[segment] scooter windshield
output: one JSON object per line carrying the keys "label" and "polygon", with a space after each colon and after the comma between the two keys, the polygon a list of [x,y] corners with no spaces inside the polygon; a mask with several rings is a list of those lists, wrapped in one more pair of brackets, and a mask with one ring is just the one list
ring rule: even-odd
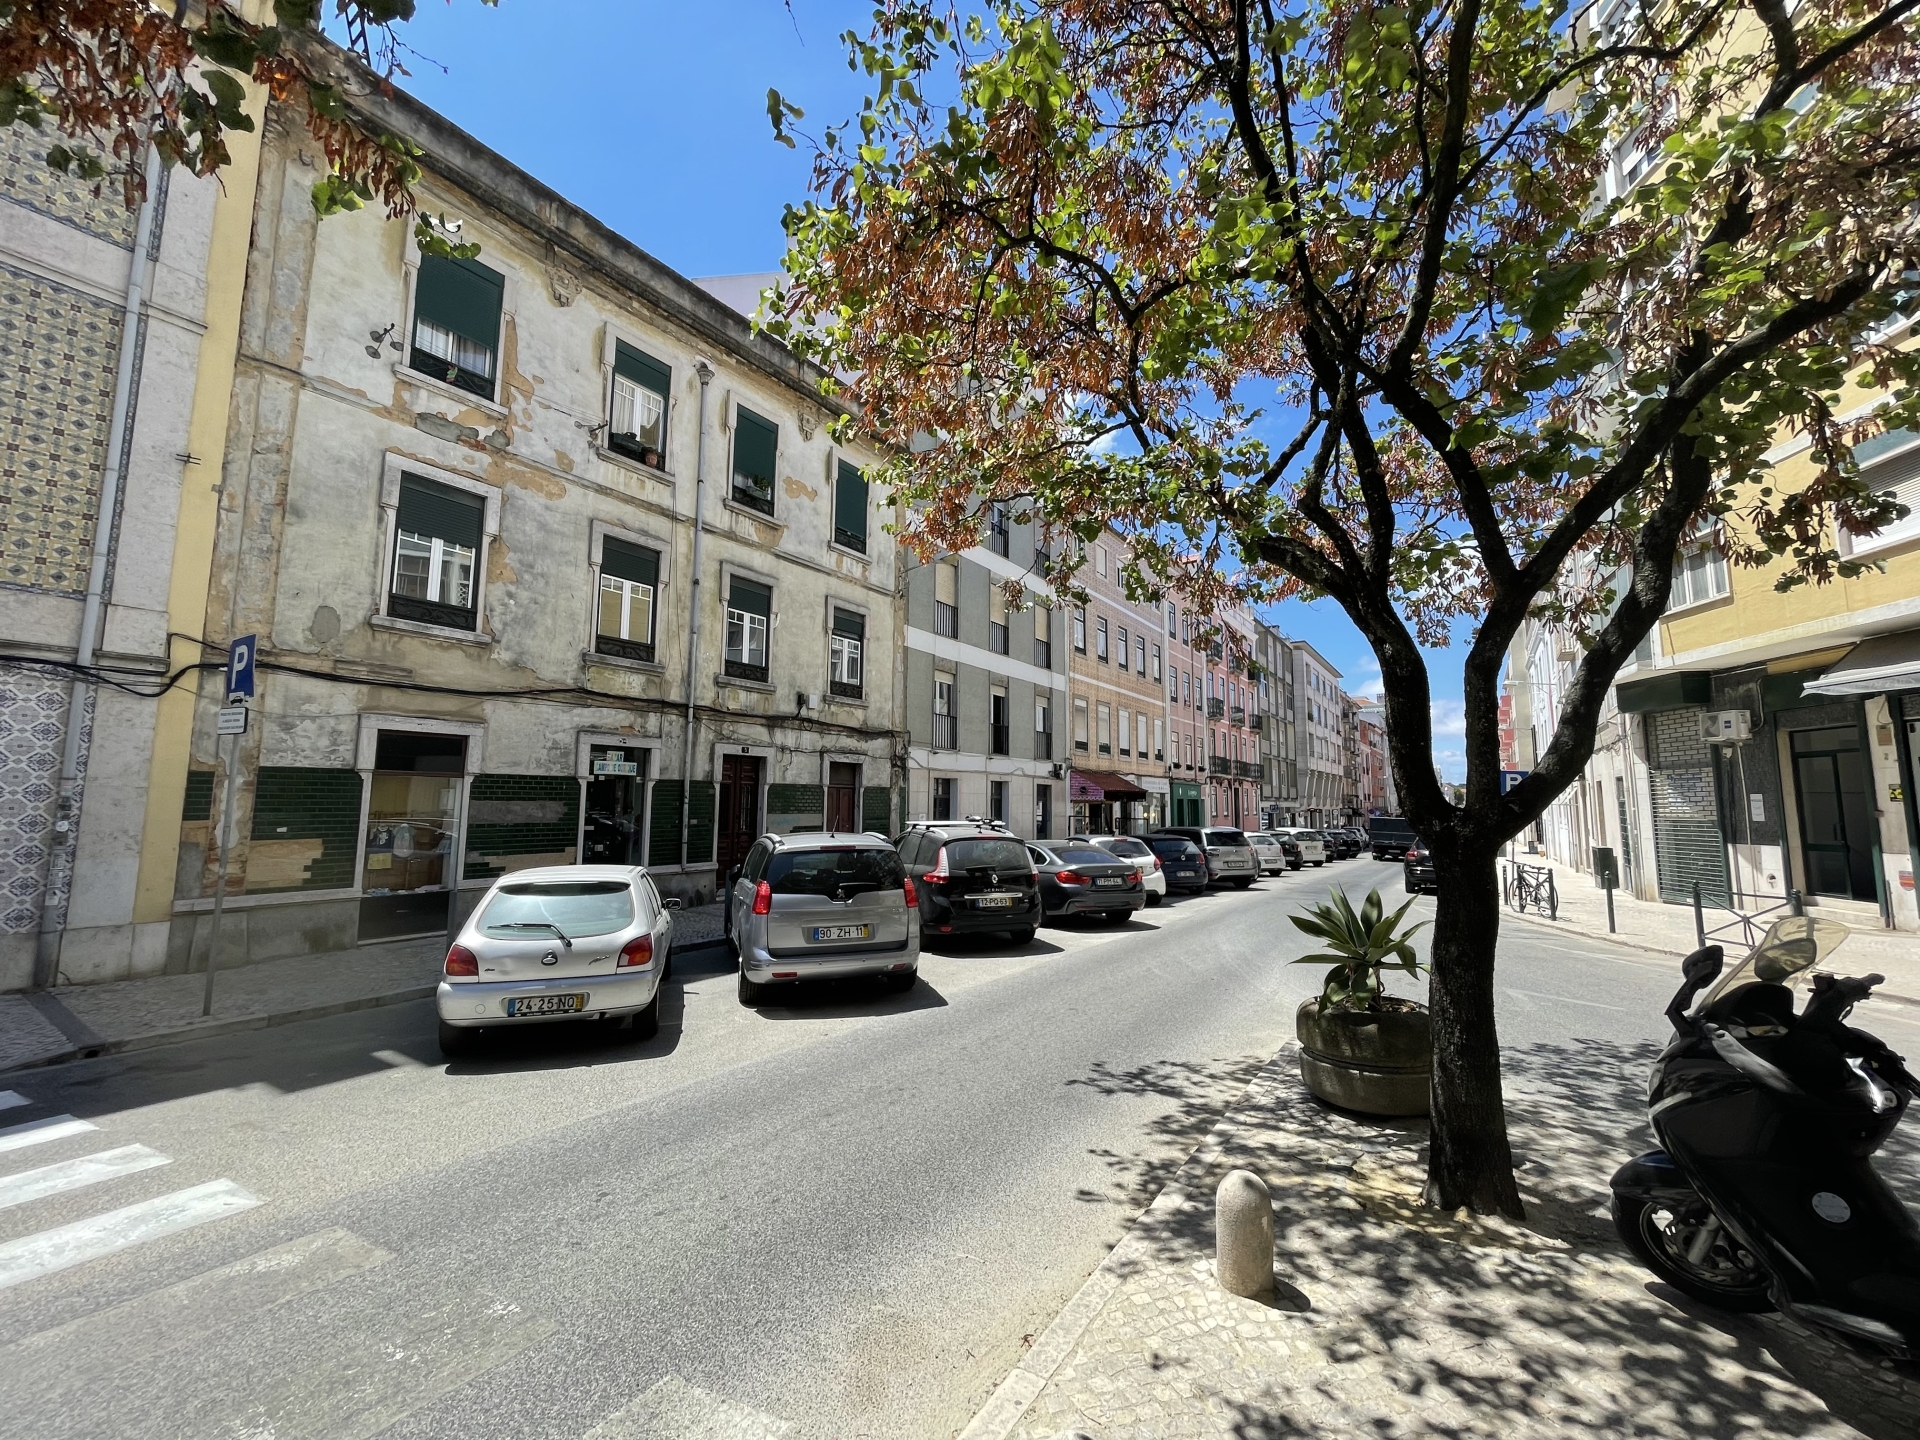
{"label": "scooter windshield", "polygon": [[1702,1011],[1736,987],[1757,981],[1792,985],[1834,951],[1850,934],[1846,926],[1838,922],[1806,916],[1788,916],[1775,922],[1741,964],[1722,976],[1706,993],[1695,1010]]}

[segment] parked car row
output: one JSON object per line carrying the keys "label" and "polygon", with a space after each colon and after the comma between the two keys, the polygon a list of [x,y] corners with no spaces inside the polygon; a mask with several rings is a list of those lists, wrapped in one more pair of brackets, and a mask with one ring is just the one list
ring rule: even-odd
{"label": "parked car row", "polygon": [[[1248,831],[1219,826],[1169,827],[1140,837],[1075,834],[1060,842],[1024,842],[996,822],[917,822],[893,840],[870,832],[763,835],[724,880],[722,925],[738,961],[739,998],[746,1005],[764,1004],[784,984],[871,974],[899,991],[914,985],[923,935],[992,932],[1025,945],[1043,921],[1083,916],[1118,923],[1172,893],[1193,894],[1219,884],[1245,890],[1261,878],[1359,852],[1351,831]],[[574,865],[523,870],[499,878],[482,897],[447,953],[437,997],[441,1049],[451,1057],[466,1050],[479,1031],[556,1020],[593,1020],[628,1028],[636,1039],[655,1034],[678,900],[663,899],[643,867]]]}

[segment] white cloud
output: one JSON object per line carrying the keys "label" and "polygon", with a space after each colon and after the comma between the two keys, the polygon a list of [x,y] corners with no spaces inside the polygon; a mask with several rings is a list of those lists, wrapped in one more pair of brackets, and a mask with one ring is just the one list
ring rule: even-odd
{"label": "white cloud", "polygon": [[1435,737],[1446,736],[1464,739],[1465,728],[1464,709],[1462,701],[1447,699],[1436,699],[1431,704],[1431,727]]}

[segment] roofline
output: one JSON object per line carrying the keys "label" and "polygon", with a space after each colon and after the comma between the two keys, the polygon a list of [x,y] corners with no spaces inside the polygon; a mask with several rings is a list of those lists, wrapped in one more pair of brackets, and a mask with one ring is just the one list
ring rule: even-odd
{"label": "roofline", "polygon": [[467,191],[485,209],[542,239],[620,290],[637,294],[672,320],[773,380],[831,411],[855,413],[844,400],[820,394],[819,382],[830,375],[765,335],[756,333],[743,316],[417,99],[369,70],[357,58],[317,31],[302,31],[289,38],[317,74],[333,80],[351,120],[371,134],[394,133],[420,146],[422,169]]}

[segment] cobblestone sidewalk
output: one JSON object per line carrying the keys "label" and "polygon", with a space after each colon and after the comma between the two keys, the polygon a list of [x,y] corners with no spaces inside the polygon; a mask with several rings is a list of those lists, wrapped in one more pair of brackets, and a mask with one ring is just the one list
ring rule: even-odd
{"label": "cobblestone sidewalk", "polygon": [[[1269,1065],[964,1431],[961,1440],[1278,1440],[1282,1437],[1461,1440],[1465,1437],[1852,1437],[1905,1440],[1920,1434],[1920,1388],[1771,1317],[1730,1316],[1695,1305],[1656,1282],[1616,1243],[1606,1213],[1607,1178],[1621,1159],[1650,1145],[1641,1099],[1654,1048],[1575,1043],[1508,1052],[1509,1113],[1529,1219],[1524,1226],[1451,1219],[1419,1207],[1425,1122],[1368,1122],[1326,1111],[1304,1094],[1290,1045]],[[1224,1294],[1212,1280],[1212,1195],[1220,1177],[1237,1166],[1262,1174],[1275,1194],[1277,1308]],[[1888,1157],[1891,1179],[1911,1201],[1920,1191],[1912,1150]]]}

